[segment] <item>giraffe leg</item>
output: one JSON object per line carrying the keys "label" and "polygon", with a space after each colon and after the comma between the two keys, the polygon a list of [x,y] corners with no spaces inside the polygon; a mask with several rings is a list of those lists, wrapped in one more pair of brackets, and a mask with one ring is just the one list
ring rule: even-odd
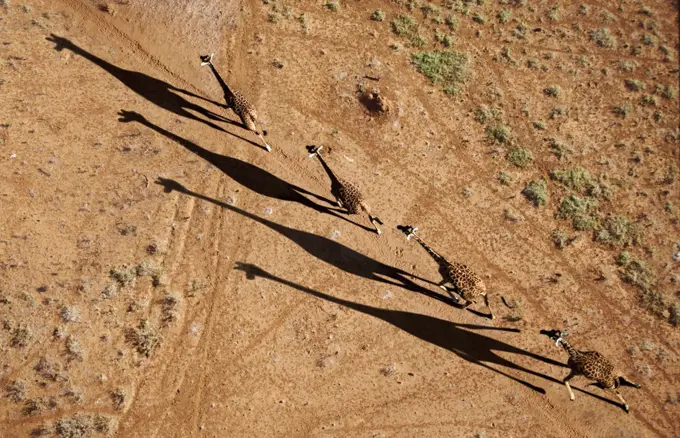
{"label": "giraffe leg", "polygon": [[570,385],[569,382],[572,378],[576,376],[576,375],[573,370],[571,370],[569,375],[564,378],[563,381],[569,392],[571,401],[575,400],[575,397]]}
{"label": "giraffe leg", "polygon": [[438,286],[445,291],[450,293],[449,289],[444,285],[448,283],[448,280],[444,279],[439,283],[438,282]]}
{"label": "giraffe leg", "polygon": [[369,214],[369,220],[374,227],[377,234],[380,235],[381,235],[381,231],[378,227],[376,222],[381,223],[382,223],[379,219]]}
{"label": "giraffe leg", "polygon": [[614,389],[610,391],[612,391],[615,394],[622,404],[623,409],[628,413],[629,413],[629,407],[627,403],[623,397],[621,395],[618,390]]}
{"label": "giraffe leg", "polygon": [[489,303],[488,296],[487,294],[483,294],[485,295],[483,296],[485,304],[489,311],[489,318],[493,320],[495,317],[491,308],[490,307]]}
{"label": "giraffe leg", "polygon": [[256,133],[258,136],[262,141],[266,150],[269,152],[271,152],[272,148],[271,147],[266,141],[261,133],[256,131]]}
{"label": "giraffe leg", "polygon": [[633,382],[626,377],[622,375],[620,375],[619,378],[620,383],[625,385],[634,387],[639,389],[640,387],[641,389],[641,385],[638,384]]}

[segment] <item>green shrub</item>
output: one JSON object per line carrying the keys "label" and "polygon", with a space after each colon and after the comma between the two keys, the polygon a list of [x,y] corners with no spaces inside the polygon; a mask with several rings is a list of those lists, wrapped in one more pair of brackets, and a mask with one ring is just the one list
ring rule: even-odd
{"label": "green shrub", "polygon": [[596,234],[596,240],[611,246],[626,246],[639,244],[642,236],[641,231],[637,225],[626,218],[622,216],[615,216],[606,219],[602,228]]}
{"label": "green shrub", "polygon": [[507,157],[508,161],[514,165],[521,168],[525,168],[529,166],[533,161],[533,157],[532,152],[528,150],[523,148],[513,148],[508,152]]}
{"label": "green shrub", "polygon": [[557,98],[561,92],[561,88],[557,85],[553,85],[544,89],[543,88],[543,93],[548,96]]}
{"label": "green shrub", "polygon": [[335,12],[339,11],[340,7],[340,5],[339,0],[336,0],[332,1],[327,1],[325,5],[327,9],[333,12]]}
{"label": "green shrub", "polygon": [[417,70],[429,78],[432,84],[440,84],[446,94],[455,95],[464,85],[471,75],[468,57],[466,54],[455,51],[431,51],[427,52],[419,52],[412,54],[411,60]]}
{"label": "green shrub", "polygon": [[590,39],[598,46],[602,48],[607,48],[611,49],[616,47],[616,38],[613,36],[608,28],[602,28],[591,31],[589,35]]}
{"label": "green shrub", "polygon": [[497,13],[497,18],[499,22],[499,23],[504,24],[508,22],[509,21],[512,14],[510,10],[508,9],[503,9]]}
{"label": "green shrub", "polygon": [[562,198],[557,214],[557,218],[562,219],[571,219],[573,228],[580,231],[590,231],[599,227],[599,221],[596,210],[598,204],[596,200],[592,198],[583,198],[573,195]]}
{"label": "green shrub", "polygon": [[420,29],[418,24],[408,15],[400,15],[391,22],[392,30],[396,35],[406,39],[410,42],[411,46],[419,48],[424,46],[426,43],[425,39],[420,34]]}
{"label": "green shrub", "polygon": [[371,15],[370,19],[374,21],[378,21],[380,22],[384,21],[385,17],[385,13],[384,12],[380,10],[375,10]]}
{"label": "green shrub", "polygon": [[497,124],[488,126],[485,131],[488,139],[495,143],[504,144],[510,143],[511,139],[511,132],[509,128],[503,125]]}
{"label": "green shrub", "polygon": [[642,82],[643,81],[626,79],[624,82],[626,88],[630,91],[635,91],[635,92],[644,90],[646,85]]}
{"label": "green shrub", "polygon": [[546,204],[548,198],[548,194],[547,181],[544,179],[538,179],[540,180],[535,180],[528,183],[523,190],[522,193],[534,206],[538,207]]}

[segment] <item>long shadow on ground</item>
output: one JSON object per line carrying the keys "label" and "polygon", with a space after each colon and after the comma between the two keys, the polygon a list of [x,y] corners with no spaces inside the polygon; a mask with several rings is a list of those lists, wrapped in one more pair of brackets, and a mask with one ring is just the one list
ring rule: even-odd
{"label": "long shadow on ground", "polygon": [[[448,350],[467,361],[491,370],[541,393],[545,393],[544,389],[501,371],[488,364],[495,364],[526,373],[562,385],[561,381],[516,364],[500,356],[495,352],[503,352],[521,355],[549,364],[564,367],[568,367],[564,364],[495,339],[480,334],[471,330],[490,330],[512,332],[520,332],[513,328],[491,327],[456,323],[425,315],[402,311],[381,309],[331,296],[274,275],[255,265],[237,262],[235,269],[244,271],[249,279],[260,277],[275,281],[318,298],[341,305],[354,310],[383,320],[420,339]],[[579,391],[618,407],[616,402],[582,389],[574,388]]]}
{"label": "long shadow on ground", "polygon": [[213,128],[229,134],[260,148],[259,144],[227,131],[214,123],[201,117],[189,111],[194,111],[202,116],[215,121],[225,122],[236,126],[243,127],[241,123],[233,121],[188,101],[177,93],[180,93],[209,102],[221,107],[225,106],[172,85],[164,81],[139,72],[123,69],[104,60],[78,46],[68,39],[52,34],[46,40],[55,43],[55,50],[60,51],[66,49],[94,63],[113,76],[133,91],[150,102],[177,115],[193,120],[199,121]]}
{"label": "long shadow on ground", "polygon": [[148,127],[181,145],[213,165],[235,181],[247,188],[261,195],[281,200],[296,202],[308,207],[320,213],[328,214],[337,217],[363,229],[372,232],[371,228],[357,223],[340,214],[333,209],[317,204],[303,195],[308,195],[330,204],[331,201],[297,186],[291,184],[256,166],[238,159],[214,153],[207,150],[190,141],[183,138],[152,123],[138,113],[129,111],[121,111],[119,120],[124,123],[137,122]]}
{"label": "long shadow on ground", "polygon": [[452,299],[429,290],[415,283],[411,278],[431,283],[431,282],[404,271],[382,263],[358,252],[334,240],[307,232],[281,225],[225,203],[191,191],[175,181],[158,177],[157,184],[162,185],[167,192],[175,191],[204,200],[211,202],[220,207],[232,211],[268,227],[291,240],[311,255],[341,270],[354,275],[399,287],[428,296],[453,306],[459,307]]}

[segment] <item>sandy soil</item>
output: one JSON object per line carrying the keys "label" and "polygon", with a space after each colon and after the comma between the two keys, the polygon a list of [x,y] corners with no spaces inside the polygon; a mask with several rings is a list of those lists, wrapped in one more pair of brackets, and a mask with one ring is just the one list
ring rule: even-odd
{"label": "sandy soil", "polygon": [[[144,437],[233,436],[672,437],[680,428],[680,332],[640,304],[636,290],[621,280],[616,248],[593,241],[589,233],[572,231],[575,241],[560,251],[551,240],[552,230],[569,224],[554,217],[565,190],[551,180],[548,204],[536,209],[520,194],[526,183],[568,166],[582,166],[613,181],[613,197],[602,204],[602,213],[624,214],[645,229],[643,243],[627,249],[650,264],[669,303],[677,303],[680,263],[672,257],[679,239],[680,183],[663,175],[678,159],[678,8],[673,2],[589,2],[585,16],[576,1],[550,13],[551,2],[472,2],[470,16],[462,15],[452,48],[469,54],[473,75],[458,96],[448,97],[413,68],[405,41],[392,33],[389,22],[402,12],[416,17],[433,50],[435,22],[403,2],[343,1],[335,13],[320,1],[138,0],[101,2],[84,0],[0,1],[0,167],[2,208],[0,230],[0,436],[99,436]],[[574,347],[602,352],[642,389],[622,388],[632,413],[626,414],[611,395],[576,378],[573,403],[562,383],[567,355],[539,333],[539,329],[568,328]],[[399,224],[417,224],[420,236],[448,258],[468,264],[486,280],[496,320],[453,307],[439,288],[437,266],[424,251],[395,228]],[[317,160],[307,158],[307,144],[325,144],[325,158],[338,174],[357,183],[384,224],[382,237],[370,232],[366,217],[329,214],[330,184]],[[242,92],[255,104],[274,151],[268,154],[223,106],[221,89],[197,55],[215,51],[215,64],[229,84]],[[500,109],[516,143],[532,151],[534,163],[523,170],[507,162],[504,147],[490,143],[474,113],[482,104]],[[676,95],[646,107],[624,84],[625,79],[675,86]],[[359,100],[361,88],[378,88],[391,106],[386,114],[372,114]],[[607,26],[618,39],[615,49],[600,48],[588,37],[590,30]],[[557,136],[571,144],[568,157],[560,161],[546,139]],[[511,21],[499,25],[495,15],[504,7],[512,11]],[[529,28],[524,40],[510,36],[520,21]],[[612,107],[628,103],[632,110],[625,118],[613,114]],[[377,8],[387,13],[383,23],[368,19]],[[550,85],[561,86],[556,99],[542,93]],[[501,170],[514,177],[508,186],[497,182]],[[654,40],[631,54],[645,34]],[[475,10],[485,18],[485,25],[470,19]],[[549,117],[553,108],[565,108],[565,115]]]}

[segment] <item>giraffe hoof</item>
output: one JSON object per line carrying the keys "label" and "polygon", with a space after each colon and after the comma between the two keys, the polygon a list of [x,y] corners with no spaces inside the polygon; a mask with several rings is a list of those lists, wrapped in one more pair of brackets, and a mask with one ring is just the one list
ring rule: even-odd
{"label": "giraffe hoof", "polygon": [[623,407],[626,412],[629,413],[630,413],[630,410],[628,405],[624,405]]}
{"label": "giraffe hoof", "polygon": [[495,315],[491,314],[489,315],[489,319],[493,320],[495,319]]}
{"label": "giraffe hoof", "polygon": [[211,64],[214,53],[209,54],[211,55],[204,55],[200,56],[201,62],[201,66],[205,66]]}
{"label": "giraffe hoof", "polygon": [[272,148],[267,144],[266,143],[265,148],[268,151],[266,152],[271,152]]}

